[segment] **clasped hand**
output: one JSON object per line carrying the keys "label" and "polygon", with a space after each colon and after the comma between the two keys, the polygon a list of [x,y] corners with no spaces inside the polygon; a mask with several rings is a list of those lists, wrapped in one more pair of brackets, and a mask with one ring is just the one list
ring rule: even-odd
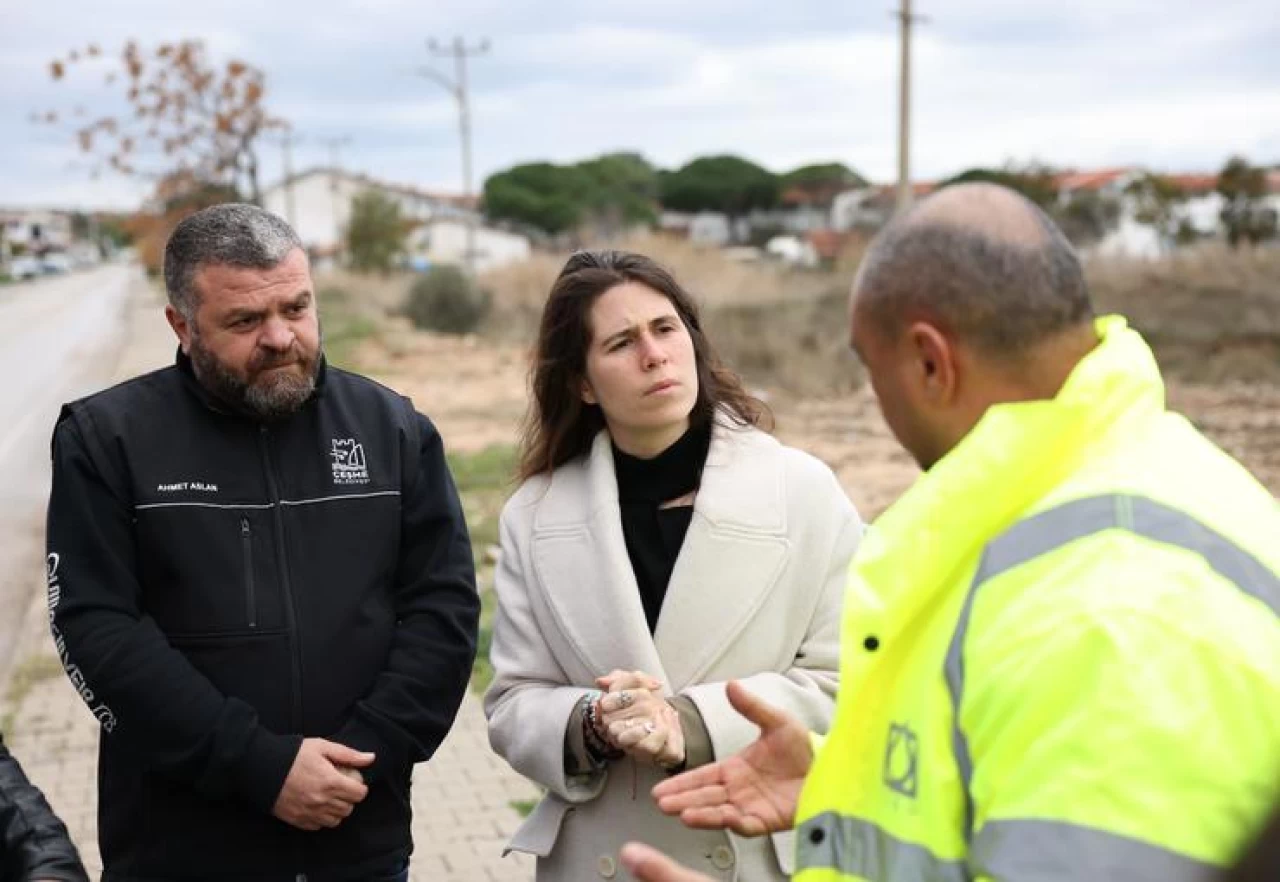
{"label": "clasped hand", "polygon": [[685,744],[678,712],[662,697],[662,682],[644,672],[616,670],[597,680],[597,685],[607,693],[599,699],[599,734],[616,748],[637,759],[664,769],[676,769],[685,762]]}

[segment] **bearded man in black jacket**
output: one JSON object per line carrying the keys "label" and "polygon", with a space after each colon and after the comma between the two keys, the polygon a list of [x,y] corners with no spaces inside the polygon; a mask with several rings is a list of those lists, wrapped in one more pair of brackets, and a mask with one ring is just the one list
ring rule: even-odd
{"label": "bearded man in black jacket", "polygon": [[64,407],[53,436],[53,478],[48,518],[49,607],[55,643],[72,682],[100,722],[99,833],[105,880],[237,879],[250,882],[405,879],[411,849],[409,784],[413,765],[430,758],[453,723],[473,662],[479,608],[469,537],[437,429],[408,400],[365,378],[326,365],[309,262],[294,231],[279,218],[253,206],[232,204],[199,211],[176,227],[165,250],[166,316],[181,343],[175,364]]}

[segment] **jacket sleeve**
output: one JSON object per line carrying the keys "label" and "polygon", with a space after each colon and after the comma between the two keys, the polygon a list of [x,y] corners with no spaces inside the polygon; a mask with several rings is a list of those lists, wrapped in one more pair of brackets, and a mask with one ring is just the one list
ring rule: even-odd
{"label": "jacket sleeve", "polygon": [[[1235,858],[1280,796],[1280,705],[1275,651],[1240,633],[1238,646],[1224,645],[1222,624],[1182,615],[1177,590],[1170,591],[1159,608],[1126,607],[1126,586],[1113,581],[1120,568],[1112,564],[1107,590],[1116,598],[1107,609],[1085,610],[984,627],[981,638],[967,641],[960,707],[960,732],[971,761],[973,837],[970,866],[976,878],[1001,882],[1048,878],[1048,867],[1054,880],[1133,879],[1190,880],[1213,878]],[[1151,568],[1136,577],[1173,582],[1178,576]],[[1110,561],[1123,560],[1127,549],[1117,548]],[[1078,576],[1080,566],[1060,567]]]}
{"label": "jacket sleeve", "polygon": [[120,473],[73,412],[65,410],[53,436],[52,483],[47,522],[51,622],[56,648],[73,685],[101,723],[103,736],[121,745],[143,767],[212,797],[237,794],[262,811],[270,812],[299,747],[300,738],[275,734],[261,725],[251,705],[223,694],[168,643],[164,634],[142,607],[129,496],[104,476]]}
{"label": "jacket sleeve", "polygon": [[88,877],[65,827],[55,814],[39,790],[29,781],[19,765],[0,740],[0,878],[7,880],[56,880],[60,882],[88,882]]}
{"label": "jacket sleeve", "polygon": [[401,770],[431,757],[447,735],[467,689],[476,650],[479,606],[472,549],[458,493],[447,465],[441,437],[430,421],[407,404],[418,435],[415,466],[405,478],[402,500],[401,544],[393,594],[397,625],[384,668],[333,739],[359,750],[375,752],[377,759],[367,774],[374,779],[390,770]]}
{"label": "jacket sleeve", "polygon": [[608,772],[604,769],[572,774],[566,768],[565,755],[570,725],[581,725],[577,710],[581,698],[594,690],[573,685],[552,652],[535,615],[524,570],[520,531],[514,524],[509,502],[500,522],[500,558],[494,582],[497,601],[490,657],[496,675],[484,698],[491,747],[517,771],[570,803],[584,803],[597,797],[604,788]]}
{"label": "jacket sleeve", "polygon": [[[857,513],[832,474],[827,471],[829,504],[825,509],[838,526],[830,530],[832,539],[826,556],[814,564],[815,578],[821,579],[821,590],[806,633],[791,666],[782,672],[767,671],[741,678],[742,685],[763,700],[797,717],[812,730],[824,733],[830,724],[839,680],[839,661],[841,614],[848,566],[861,538],[863,526]],[[729,705],[724,682],[707,682],[688,687],[681,694],[694,702],[706,728],[715,758],[723,758],[738,752],[758,738],[759,730]],[[814,507],[815,501],[811,499],[804,504]]]}

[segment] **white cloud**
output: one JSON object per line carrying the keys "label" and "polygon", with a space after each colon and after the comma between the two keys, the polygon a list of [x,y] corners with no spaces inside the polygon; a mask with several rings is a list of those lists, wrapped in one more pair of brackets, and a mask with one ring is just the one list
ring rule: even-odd
{"label": "white cloud", "polygon": [[[49,82],[46,64],[51,55],[92,39],[107,48],[130,36],[146,41],[202,36],[217,59],[237,55],[268,70],[271,105],[308,137],[296,148],[296,167],[328,161],[322,138],[351,135],[341,158],[351,168],[429,186],[456,186],[459,165],[454,101],[439,85],[404,72],[416,64],[449,65],[427,55],[424,38],[490,37],[493,50],[472,64],[477,178],[520,161],[570,161],[610,149],[636,149],[668,167],[713,152],[738,152],[779,170],[807,161],[842,160],[876,179],[895,174],[898,52],[895,25],[882,6],[811,0],[772,2],[653,0],[641,5],[580,0],[473,0],[468,4],[403,0],[340,0],[326,4],[232,0],[202,7],[147,0],[117,0],[106,18],[90,0],[63,0],[55,7],[29,4],[0,40],[0,202],[43,195],[61,198],[94,188],[106,198],[133,199],[137,184],[88,184],[64,165],[44,158],[57,141],[24,121],[30,110],[102,94],[96,86]],[[1237,150],[1259,160],[1280,161],[1280,35],[1272,0],[1088,0],[1052,5],[1009,0],[922,0],[915,5],[932,18],[919,28],[914,46],[913,160],[919,177],[943,176],[972,165],[1035,158],[1072,167],[1137,162],[1170,169],[1212,169]],[[278,149],[264,152],[264,175],[280,172]]]}

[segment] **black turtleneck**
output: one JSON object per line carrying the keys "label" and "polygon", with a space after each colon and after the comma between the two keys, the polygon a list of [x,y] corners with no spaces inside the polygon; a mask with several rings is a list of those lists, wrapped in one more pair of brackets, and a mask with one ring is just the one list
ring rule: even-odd
{"label": "black turtleneck", "polygon": [[710,443],[710,425],[690,429],[677,441],[656,457],[646,460],[626,454],[614,446],[613,455],[618,484],[623,531],[628,553],[639,589],[650,632],[655,630],[672,571],[692,517],[693,506],[688,504],[665,508],[659,506],[697,490]]}

